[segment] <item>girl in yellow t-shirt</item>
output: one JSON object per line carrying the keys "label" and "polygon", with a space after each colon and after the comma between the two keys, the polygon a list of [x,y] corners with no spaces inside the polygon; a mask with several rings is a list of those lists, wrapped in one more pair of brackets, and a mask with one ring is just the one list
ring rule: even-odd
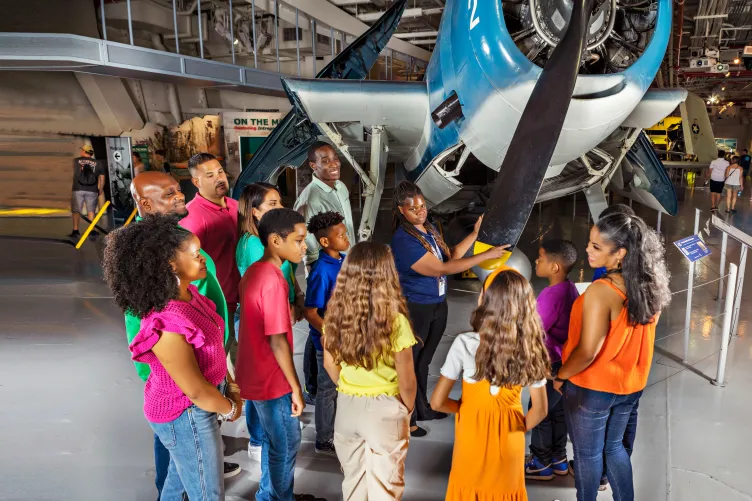
{"label": "girl in yellow t-shirt", "polygon": [[331,378],[338,386],[337,411],[335,421],[334,445],[344,473],[343,488],[344,501],[362,501],[401,500],[404,487],[404,466],[410,437],[409,422],[416,395],[416,382],[411,347],[416,344],[391,251],[387,245],[363,242],[353,247],[344,261],[328,306],[323,329],[324,365]]}

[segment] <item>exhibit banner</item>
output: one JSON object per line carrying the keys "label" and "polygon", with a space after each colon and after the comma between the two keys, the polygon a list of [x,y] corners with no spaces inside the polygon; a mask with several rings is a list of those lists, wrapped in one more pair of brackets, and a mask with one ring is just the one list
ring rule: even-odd
{"label": "exhibit banner", "polygon": [[278,110],[274,111],[234,112],[222,112],[222,121],[224,130],[225,144],[227,156],[226,169],[233,179],[236,179],[242,169],[250,160],[266,138],[270,134],[283,118],[283,114]]}
{"label": "exhibit banner", "polygon": [[106,141],[109,176],[110,199],[114,210],[114,216],[116,223],[121,223],[129,217],[134,208],[134,204],[130,191],[130,185],[133,178],[132,161],[131,138],[127,137],[107,137]]}

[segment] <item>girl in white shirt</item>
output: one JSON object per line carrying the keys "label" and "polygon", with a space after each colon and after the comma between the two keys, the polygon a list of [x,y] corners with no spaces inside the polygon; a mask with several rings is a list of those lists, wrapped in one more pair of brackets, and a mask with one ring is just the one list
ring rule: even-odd
{"label": "girl in white shirt", "polygon": [[[527,499],[525,487],[525,432],[535,427],[547,415],[546,379],[549,375],[550,365],[544,342],[544,331],[537,311],[536,300],[529,282],[514,270],[505,270],[489,277],[471,321],[474,332],[460,334],[452,344],[430,403],[433,410],[457,414],[453,458],[446,501],[461,501],[472,499],[511,499],[522,501]],[[523,386],[531,386],[532,409],[524,416],[520,394]],[[461,399],[450,399],[449,394],[460,377],[462,381]]]}
{"label": "girl in white shirt", "polygon": [[726,199],[727,203],[726,212],[736,213],[735,206],[739,192],[743,191],[743,170],[739,163],[739,157],[735,155],[725,172]]}

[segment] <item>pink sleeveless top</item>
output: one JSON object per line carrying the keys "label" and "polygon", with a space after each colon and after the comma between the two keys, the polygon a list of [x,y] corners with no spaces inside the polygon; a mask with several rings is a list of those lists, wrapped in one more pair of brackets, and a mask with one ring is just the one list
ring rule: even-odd
{"label": "pink sleeveless top", "polygon": [[141,320],[141,328],[129,347],[134,361],[142,362],[150,365],[151,373],[144,388],[144,413],[147,420],[153,423],[166,423],[174,420],[193,404],[172,379],[151,350],[163,331],[184,335],[188,343],[192,346],[200,371],[209,383],[216,386],[223,381],[227,374],[226,357],[223,344],[224,334],[224,321],[217,313],[215,305],[211,300],[200,294],[195,286],[188,287],[193,299],[189,302],[171,300],[162,311],[152,313]]}

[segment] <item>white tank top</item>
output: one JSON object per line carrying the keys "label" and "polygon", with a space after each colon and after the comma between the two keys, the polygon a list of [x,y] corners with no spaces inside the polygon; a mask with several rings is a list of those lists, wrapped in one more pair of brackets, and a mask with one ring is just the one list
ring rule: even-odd
{"label": "white tank top", "polygon": [[728,178],[724,183],[731,186],[741,186],[740,178],[741,168],[737,166],[737,167],[733,169]]}

